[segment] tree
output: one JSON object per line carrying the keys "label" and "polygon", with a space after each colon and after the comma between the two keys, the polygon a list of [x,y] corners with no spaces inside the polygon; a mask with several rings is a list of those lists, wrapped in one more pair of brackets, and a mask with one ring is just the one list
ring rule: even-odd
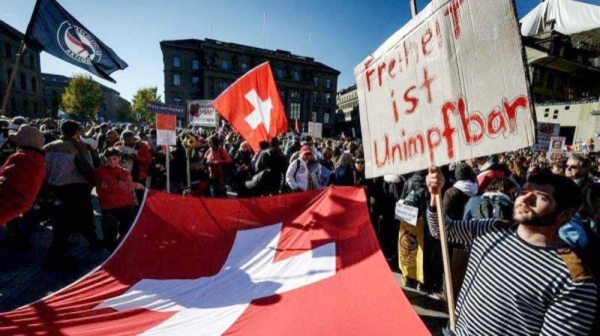
{"label": "tree", "polygon": [[62,100],[61,105],[65,112],[71,115],[86,119],[89,117],[95,118],[96,114],[104,104],[104,95],[99,84],[92,80],[91,76],[87,76],[82,74],[79,74],[74,76],[69,82],[62,96]]}
{"label": "tree", "polygon": [[154,114],[150,114],[146,109],[146,103],[151,102],[162,102],[161,96],[157,94],[157,87],[147,87],[138,89],[138,90],[134,96],[132,106],[132,113],[135,120],[138,120],[149,124],[154,123],[155,118]]}
{"label": "tree", "polygon": [[116,109],[117,115],[120,121],[125,121],[129,122],[134,121],[131,104],[128,104],[130,103],[124,101],[120,101],[118,104]]}

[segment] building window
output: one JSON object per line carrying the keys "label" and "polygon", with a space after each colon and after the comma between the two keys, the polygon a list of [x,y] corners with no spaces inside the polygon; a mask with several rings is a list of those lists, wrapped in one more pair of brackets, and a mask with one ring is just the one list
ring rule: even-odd
{"label": "building window", "polygon": [[558,116],[559,110],[554,110],[553,117],[553,119],[558,119]]}
{"label": "building window", "polygon": [[200,64],[199,65],[199,60],[195,59],[193,60],[192,61],[192,70],[199,70]]}
{"label": "building window", "polygon": [[175,97],[177,98],[173,98],[174,105],[179,106],[181,106],[181,98]]}
{"label": "building window", "polygon": [[281,79],[282,78],[284,77],[284,73],[283,69],[279,68],[277,68],[276,71],[276,77]]}
{"label": "building window", "polygon": [[199,83],[199,77],[197,76],[192,76],[192,87],[197,87]]}
{"label": "building window", "polygon": [[29,114],[31,111],[31,109],[29,101],[25,100],[23,102],[23,111],[24,113]]}
{"label": "building window", "polygon": [[241,71],[245,73],[248,69],[248,64],[244,62],[243,61],[240,65],[240,67]]}
{"label": "building window", "polygon": [[7,84],[9,82],[12,75],[12,69],[8,69],[6,73],[7,75],[7,82],[6,80]]}
{"label": "building window", "polygon": [[279,90],[280,97],[283,99],[285,99],[285,90],[281,89],[282,90]]}
{"label": "building window", "polygon": [[229,60],[222,60],[221,63],[221,68],[224,70],[230,70],[231,68],[231,64]]}
{"label": "building window", "polygon": [[331,79],[327,79],[326,82],[326,89],[331,89]]}
{"label": "building window", "polygon": [[314,77],[313,80],[314,86],[318,86],[319,84],[319,79],[318,77]]}
{"label": "building window", "polygon": [[317,103],[318,101],[318,93],[317,91],[313,91],[313,103]]}
{"label": "building window", "polygon": [[325,113],[324,115],[324,119],[322,120],[324,120],[324,124],[328,124],[329,122],[329,113]]}
{"label": "building window", "polygon": [[33,69],[35,69],[35,59],[34,55],[29,55],[29,59],[30,67]]}
{"label": "building window", "polygon": [[4,45],[5,51],[5,57],[8,59],[12,59],[12,54],[13,56],[12,49],[12,48],[10,44],[9,43],[5,43]]}
{"label": "building window", "polygon": [[295,90],[294,89],[291,93],[291,98],[295,99],[299,99],[300,98],[300,94],[299,91]]}
{"label": "building window", "polygon": [[222,80],[220,80],[218,85],[220,90],[224,90],[226,89],[228,85],[226,81]]}
{"label": "building window", "polygon": [[179,74],[174,74],[173,80],[173,84],[176,86],[180,86],[181,82],[181,75]]}
{"label": "building window", "polygon": [[301,103],[297,102],[295,102],[290,104],[290,119],[298,120],[300,119],[301,111]]}
{"label": "building window", "polygon": [[179,68],[181,65],[181,60],[180,56],[174,56],[173,59],[173,67],[175,67]]}
{"label": "building window", "polygon": [[312,121],[315,122],[317,121],[317,112],[312,112]]}
{"label": "building window", "polygon": [[331,95],[330,93],[326,93],[325,96],[326,104],[330,104],[331,100]]}
{"label": "building window", "polygon": [[39,106],[37,102],[34,102],[34,106],[33,104],[34,107],[33,114],[37,114],[39,110]]}
{"label": "building window", "polygon": [[31,78],[31,88],[32,92],[37,92],[37,82],[35,78]]}
{"label": "building window", "polygon": [[21,88],[23,90],[27,90],[27,85],[26,78],[25,74],[20,74],[20,78]]}
{"label": "building window", "polygon": [[301,80],[301,76],[299,71],[295,70],[293,72],[293,79],[297,81],[300,81]]}
{"label": "building window", "polygon": [[17,105],[16,107],[17,103],[16,105],[16,100],[15,98],[11,98],[11,109],[14,115],[16,113]]}
{"label": "building window", "polygon": [[549,108],[546,108],[544,114],[544,118],[548,118],[549,114]]}

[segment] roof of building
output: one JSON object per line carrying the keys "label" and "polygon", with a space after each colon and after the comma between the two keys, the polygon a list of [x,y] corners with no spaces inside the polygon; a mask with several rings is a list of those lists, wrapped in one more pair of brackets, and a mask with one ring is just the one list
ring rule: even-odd
{"label": "roof of building", "polygon": [[205,46],[234,50],[242,50],[246,52],[261,55],[265,55],[277,58],[286,59],[292,61],[306,64],[316,66],[325,71],[332,72],[339,75],[339,71],[324,64],[316,61],[311,57],[296,55],[288,51],[278,49],[274,50],[254,47],[246,45],[220,41],[206,38],[205,40],[198,39],[166,40],[160,42],[161,46],[171,45],[171,46],[188,48],[198,50]]}
{"label": "roof of building", "polygon": [[[9,37],[15,41],[20,42],[24,39],[24,34],[19,31],[5,22],[1,20],[0,21],[0,33],[1,33]],[[40,52],[42,48],[40,45],[34,42],[29,42],[27,45],[28,48],[33,50],[37,52]]]}
{"label": "roof of building", "polygon": [[[52,83],[61,84],[67,86],[71,78],[66,76],[55,74],[41,73],[41,76],[42,82],[48,84]],[[103,91],[119,95],[120,93],[117,91],[111,88],[105,86],[97,82],[95,83],[98,83]]]}
{"label": "roof of building", "polygon": [[350,92],[358,90],[357,89],[357,85],[355,84],[353,84],[339,91],[338,94],[345,94]]}

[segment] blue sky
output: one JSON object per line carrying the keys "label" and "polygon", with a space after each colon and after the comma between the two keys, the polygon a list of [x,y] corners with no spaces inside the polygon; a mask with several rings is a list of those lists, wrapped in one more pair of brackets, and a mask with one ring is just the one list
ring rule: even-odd
{"label": "blue sky", "polygon": [[[119,91],[125,99],[131,100],[137,89],[146,86],[158,86],[160,94],[164,93],[163,62],[159,44],[161,40],[211,37],[223,41],[263,47],[263,17],[266,13],[264,47],[271,49],[281,49],[290,51],[295,54],[309,56],[340,71],[338,90],[354,83],[353,68],[410,19],[409,0],[220,0],[216,1],[194,0],[101,0],[58,0],[66,9],[129,64],[128,68],[113,74],[116,84],[94,77],[98,81]],[[1,0],[0,19],[21,31],[25,31],[36,0]],[[70,76],[83,70],[42,52],[42,71]],[[516,0],[520,17],[539,4],[540,0]],[[430,1],[418,0],[418,7],[423,8]],[[582,2],[600,5],[600,0],[586,0]]]}

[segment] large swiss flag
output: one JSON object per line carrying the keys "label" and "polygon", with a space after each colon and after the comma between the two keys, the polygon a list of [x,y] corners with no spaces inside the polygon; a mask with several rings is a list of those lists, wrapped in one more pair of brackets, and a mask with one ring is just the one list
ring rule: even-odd
{"label": "large swiss flag", "polygon": [[240,78],[215,99],[212,105],[250,145],[254,151],[259,151],[259,141],[268,141],[279,134],[286,132],[288,123],[282,102],[268,62],[265,62],[251,70]]}
{"label": "large swiss flag", "polygon": [[157,192],[149,193],[133,229],[114,255],[102,266],[71,286],[41,301],[11,312],[0,314],[0,335],[13,335],[184,335],[430,335],[396,283],[381,253],[369,220],[364,190],[345,186],[327,189],[281,196],[239,200],[190,198]]}

